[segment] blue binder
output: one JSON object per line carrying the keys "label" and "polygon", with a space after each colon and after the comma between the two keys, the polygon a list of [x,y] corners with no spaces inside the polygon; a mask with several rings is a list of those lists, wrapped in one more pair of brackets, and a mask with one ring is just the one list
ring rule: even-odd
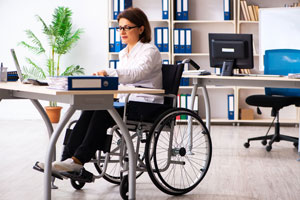
{"label": "blue binder", "polygon": [[163,46],[162,41],[163,43],[162,38],[163,34],[162,31],[163,33],[163,28],[159,27],[155,27],[154,30],[155,44],[161,53],[163,50]]}
{"label": "blue binder", "polygon": [[115,69],[115,60],[109,60],[109,68],[111,69]]}
{"label": "blue binder", "polygon": [[224,20],[230,20],[230,0],[223,0],[223,6],[224,16]]}
{"label": "blue binder", "polygon": [[192,53],[192,30],[190,29],[185,29],[185,53]]}
{"label": "blue binder", "polygon": [[189,2],[188,1],[190,0],[182,0],[182,20],[188,20],[189,19],[188,14],[188,12],[189,8],[188,10]]}
{"label": "blue binder", "polygon": [[119,0],[113,0],[113,19],[116,20],[117,20],[117,17],[119,13]]}
{"label": "blue binder", "polygon": [[116,27],[114,28],[115,36],[115,52],[120,52],[122,44],[121,43],[121,39],[119,30],[118,32]]}
{"label": "blue binder", "polygon": [[114,27],[110,27],[109,30],[109,52],[115,52],[115,29]]}
{"label": "blue binder", "polygon": [[179,35],[180,43],[179,41],[179,46],[180,48],[179,53],[185,53],[185,43],[186,45],[185,38],[185,29],[178,29],[180,30],[179,33],[180,31]]}
{"label": "blue binder", "polygon": [[111,77],[93,76],[68,76],[68,90],[117,90],[118,88],[118,77]]}
{"label": "blue binder", "polygon": [[234,96],[233,94],[229,94],[228,97],[228,119],[230,120],[234,120]]}
{"label": "blue binder", "polygon": [[122,46],[121,44],[121,50],[125,48],[126,48],[127,44],[123,43],[122,44],[122,39],[121,42]]}
{"label": "blue binder", "polygon": [[132,7],[132,0],[119,0],[119,13],[123,12],[124,10],[130,7]]}
{"label": "blue binder", "polygon": [[162,0],[162,19],[168,19],[169,13],[169,0]]}
{"label": "blue binder", "polygon": [[174,29],[174,53],[180,53],[179,43],[180,37],[179,29]]}
{"label": "blue binder", "polygon": [[162,27],[163,35],[163,39],[162,37],[163,41],[163,46],[162,51],[164,52],[168,52],[169,50],[169,34],[168,27],[164,27],[163,29]]}
{"label": "blue binder", "polygon": [[162,64],[169,64],[169,60],[162,60]]}
{"label": "blue binder", "polygon": [[175,17],[176,20],[182,20],[182,0],[174,0],[176,1],[175,6],[176,11],[175,14],[176,14]]}

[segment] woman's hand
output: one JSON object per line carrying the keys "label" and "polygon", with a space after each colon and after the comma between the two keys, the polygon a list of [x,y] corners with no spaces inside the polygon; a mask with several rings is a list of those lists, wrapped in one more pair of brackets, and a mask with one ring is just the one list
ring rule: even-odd
{"label": "woman's hand", "polygon": [[102,71],[99,71],[95,73],[93,73],[93,75],[104,76],[108,76],[107,72],[104,70],[100,70]]}

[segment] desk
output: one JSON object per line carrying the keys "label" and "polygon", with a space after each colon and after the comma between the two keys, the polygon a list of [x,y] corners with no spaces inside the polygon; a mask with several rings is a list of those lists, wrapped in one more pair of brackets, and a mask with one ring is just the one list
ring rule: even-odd
{"label": "desk", "polygon": [[[64,91],[49,89],[45,86],[24,85],[18,82],[9,82],[5,83],[0,83],[0,99],[29,99],[34,105],[42,117],[46,125],[49,136],[51,136],[49,146],[47,151],[45,163],[44,194],[44,200],[51,200],[51,165],[55,152],[55,145],[60,134],[63,129],[76,110],[107,110],[120,128],[126,141],[129,157],[129,199],[135,199],[136,167],[136,162],[133,144],[127,128],[122,119],[114,108],[113,105],[113,98],[114,94],[124,93],[128,94],[133,93],[162,94],[165,90],[157,89],[150,89],[127,87],[120,87],[119,90],[100,90],[86,91],[88,90],[80,91]],[[70,106],[65,114],[60,121],[55,132],[47,115],[38,100],[55,101],[71,105]]]}
{"label": "desk", "polygon": [[[210,131],[211,112],[210,108],[210,104],[207,90],[206,86],[210,85],[227,86],[241,86],[266,87],[289,88],[300,88],[300,79],[291,79],[287,77],[255,77],[243,76],[245,77],[239,76],[224,76],[208,75],[204,76],[194,75],[185,75],[182,77],[191,78],[193,82],[193,87],[191,97],[192,97],[191,108],[193,108],[194,104],[194,100],[198,87],[202,87],[205,105],[206,121],[206,125],[209,131]],[[299,130],[298,154],[300,155],[300,132]]]}

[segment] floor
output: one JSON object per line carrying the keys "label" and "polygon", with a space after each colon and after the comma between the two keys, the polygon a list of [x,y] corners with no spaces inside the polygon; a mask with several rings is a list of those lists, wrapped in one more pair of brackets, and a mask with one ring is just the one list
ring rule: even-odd
{"label": "floor", "polygon": [[[183,196],[174,197],[165,194],[157,189],[151,182],[146,173],[137,180],[137,200],[194,200],[198,199],[205,200],[299,200],[300,194],[300,162],[297,161],[298,157],[297,151],[291,143],[283,142],[274,144],[271,152],[267,152],[260,142],[253,142],[249,149],[244,149],[243,144],[247,138],[265,134],[267,126],[223,126],[217,125],[212,127],[211,135],[213,144],[213,152],[212,161],[208,173],[200,184],[191,192]],[[1,130],[0,153],[1,162],[0,167],[0,200],[14,200],[18,199],[27,200],[39,200],[43,199],[43,174],[32,169],[33,164],[38,160],[43,160],[48,143],[46,128],[41,120],[2,120],[0,123]],[[62,199],[66,200],[70,199],[75,200],[117,200],[121,199],[119,195],[119,187],[111,184],[102,179],[98,179],[94,183],[86,184],[82,190],[77,191],[73,188],[68,180],[56,180],[55,184],[60,188],[52,191],[52,199],[58,200]],[[292,127],[282,127],[282,133],[294,136],[298,136],[298,128]],[[57,155],[61,154],[61,144],[62,138],[60,136],[57,147]],[[88,169],[92,170],[91,166],[87,166]]]}

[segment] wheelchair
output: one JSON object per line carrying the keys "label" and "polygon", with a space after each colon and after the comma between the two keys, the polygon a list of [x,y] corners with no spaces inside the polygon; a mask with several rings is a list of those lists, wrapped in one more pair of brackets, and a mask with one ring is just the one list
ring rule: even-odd
{"label": "wheelchair", "polygon": [[[209,131],[197,113],[191,110],[176,107],[176,100],[184,64],[162,66],[164,97],[164,104],[160,104],[140,102],[128,101],[129,95],[127,95],[123,119],[127,126],[135,147],[135,152],[137,160],[136,171],[136,178],[140,177],[144,172],[147,172],[154,185],[163,192],[170,195],[181,195],[189,192],[197,186],[205,176],[209,168],[212,154],[212,145]],[[92,175],[85,171],[81,174],[77,176],[68,176],[71,181],[71,185],[78,190],[84,187],[86,183],[102,177],[106,180],[111,183],[120,185],[120,194],[123,199],[128,199],[128,157],[126,151],[126,144],[117,125],[108,130],[109,140],[110,145],[106,151],[97,151],[96,156],[89,162],[93,163],[99,175]],[[68,130],[70,131],[72,126],[76,121],[69,123]],[[148,112],[142,110],[146,105]],[[135,112],[127,112],[130,110]]]}

